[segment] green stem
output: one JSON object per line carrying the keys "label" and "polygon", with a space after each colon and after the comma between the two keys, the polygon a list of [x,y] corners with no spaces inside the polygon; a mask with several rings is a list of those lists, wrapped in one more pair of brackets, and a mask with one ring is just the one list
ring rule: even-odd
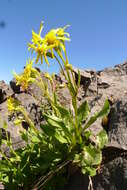
{"label": "green stem", "polygon": [[[73,78],[73,83],[75,87],[76,90],[77,88],[76,82],[74,76],[74,75],[72,70],[71,69],[72,80]],[[64,51],[66,59],[66,63],[69,63],[67,53],[65,48],[65,53]]]}
{"label": "green stem", "polygon": [[10,159],[4,154],[2,150],[0,150],[0,153],[5,160],[7,161],[10,166],[12,166],[11,163]]}
{"label": "green stem", "polygon": [[20,157],[18,155],[14,150],[12,144],[11,137],[9,140],[8,135],[8,134],[6,130],[5,130],[7,141],[7,143],[9,147],[11,152],[17,157]]}
{"label": "green stem", "polygon": [[[82,141],[82,137],[81,139],[80,133],[78,128],[78,124],[77,111],[77,91],[75,91],[75,89],[76,85],[75,80],[73,74],[72,75],[73,84],[72,84],[70,75],[69,71],[66,67],[66,64],[69,64],[67,56],[66,51],[65,52],[66,62],[64,59],[60,51],[58,51],[58,54],[62,60],[64,65],[65,65],[66,73],[67,71],[68,80],[67,80],[74,90],[75,92],[74,95],[70,89],[69,87],[69,90],[71,95],[74,102],[73,105],[74,110],[75,114],[75,126],[74,124],[75,128],[75,132],[76,136],[78,139],[79,143],[83,142]],[[74,87],[73,85],[74,83]]]}
{"label": "green stem", "polygon": [[[66,61],[65,61],[60,51],[58,51],[58,54],[62,61],[65,67],[67,74],[66,80],[70,83],[72,84],[71,81],[71,79],[69,71],[66,67],[67,64],[69,64],[67,59]],[[68,77],[68,78],[67,79],[67,77]],[[74,88],[74,87],[73,86],[73,88]]]}
{"label": "green stem", "polygon": [[33,190],[37,188],[37,189],[41,189],[39,188],[43,189],[44,185],[54,176],[54,174],[58,173],[59,171],[71,162],[71,160],[67,160],[58,166],[57,167],[54,172],[53,170],[51,171],[46,175],[40,178],[39,181],[32,189]]}
{"label": "green stem", "polygon": [[73,105],[75,114],[75,124],[76,136],[80,144],[82,143],[82,139],[80,135],[80,132],[78,126],[78,119],[77,114],[78,116],[77,109],[77,96],[75,96],[74,98],[73,96],[75,104]]}
{"label": "green stem", "polygon": [[37,76],[40,77],[38,79],[40,80],[36,80],[35,83],[42,91],[44,97],[47,99],[51,106],[53,111],[56,113],[57,111],[56,107],[55,109],[55,104],[52,98],[51,99],[51,95],[49,93],[48,88],[46,83],[44,83],[44,81],[42,79],[41,75]]}
{"label": "green stem", "polygon": [[54,55],[55,58],[59,65],[64,76],[67,81],[67,77],[62,66],[62,65],[57,57]]}
{"label": "green stem", "polygon": [[20,111],[23,115],[25,119],[25,120],[34,131],[38,134],[39,134],[39,133],[38,129],[37,129],[32,121],[29,116],[27,112],[24,108],[25,107],[20,107]]}

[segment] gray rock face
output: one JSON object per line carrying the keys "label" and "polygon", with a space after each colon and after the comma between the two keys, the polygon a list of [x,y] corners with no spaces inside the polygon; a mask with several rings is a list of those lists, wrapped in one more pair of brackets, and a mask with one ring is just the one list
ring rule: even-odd
{"label": "gray rock face", "polygon": [[0,104],[6,100],[7,98],[8,97],[12,95],[13,93],[12,89],[3,81],[0,81]]}
{"label": "gray rock face", "polygon": [[109,123],[109,127],[108,131],[110,144],[113,146],[115,146],[121,148],[125,150],[127,150],[127,95],[120,98],[115,103],[112,107],[111,110]]}
{"label": "gray rock face", "polygon": [[[127,190],[127,61],[123,64],[118,65],[113,68],[104,69],[103,71],[98,71],[98,72],[90,70],[86,71],[81,70],[81,85],[78,96],[78,103],[79,105],[86,99],[89,103],[93,113],[98,110],[100,110],[103,105],[106,98],[109,99],[111,105],[111,109],[110,113],[108,117],[108,125],[104,126],[108,133],[109,137],[109,143],[103,152],[105,159],[99,173],[93,179],[94,190]],[[19,128],[13,125],[13,118],[9,118],[7,114],[7,97],[12,96],[20,100],[27,110],[31,118],[37,127],[39,127],[40,123],[44,121],[41,114],[40,101],[43,103],[44,99],[43,100],[41,96],[42,92],[38,88],[33,85],[32,84],[27,92],[22,92],[19,85],[18,88],[15,84],[15,80],[12,80],[8,86],[4,81],[0,81],[0,128],[2,128],[2,120],[6,121],[8,125],[8,130],[15,143],[19,147],[21,143],[21,139],[19,137]],[[88,177],[84,176],[78,171],[71,175],[69,182],[65,189],[68,190],[83,190],[87,189],[88,185]],[[58,92],[60,99],[61,103],[68,107],[71,105],[71,99],[69,93],[67,89],[63,89]],[[91,126],[91,130],[93,130],[95,134],[102,129],[101,120],[97,120],[97,122]],[[66,82],[60,75],[56,76],[56,80],[60,83]],[[74,68],[75,79],[77,82],[78,70]]]}
{"label": "gray rock face", "polygon": [[[98,175],[93,178],[93,182],[94,188],[96,190],[122,190],[126,190],[127,186],[127,151],[125,152],[124,152],[121,150],[113,149],[113,148],[108,151],[108,149],[104,150],[107,151],[105,157],[106,155],[108,159],[104,165],[102,166],[101,171]],[[110,153],[110,157],[109,155]],[[108,158],[109,157],[111,158]]]}

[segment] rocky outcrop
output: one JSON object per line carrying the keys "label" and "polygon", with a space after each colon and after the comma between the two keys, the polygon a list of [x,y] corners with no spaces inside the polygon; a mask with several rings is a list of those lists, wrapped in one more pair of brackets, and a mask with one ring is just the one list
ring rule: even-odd
{"label": "rocky outcrop", "polygon": [[[105,148],[103,152],[104,158],[105,158],[101,168],[96,177],[93,178],[93,182],[94,190],[127,190],[127,62],[123,63],[124,64],[117,65],[113,68],[108,68],[97,72],[93,70],[81,70],[81,85],[78,96],[78,104],[79,104],[86,99],[89,103],[93,113],[101,108],[106,98],[110,101],[111,106],[111,110],[108,119],[108,123],[104,126],[102,126],[101,120],[97,120],[97,122],[91,126],[91,130],[93,130],[95,134],[103,127],[105,128],[108,134],[109,138],[109,144]],[[20,100],[27,110],[30,116],[33,120],[36,126],[39,127],[40,123],[44,121],[41,114],[40,101],[44,104],[46,104],[41,96],[42,92],[38,88],[33,85],[32,84],[27,92],[21,91],[20,86],[16,86],[15,81],[16,80],[12,80],[8,86],[4,81],[0,81],[0,117],[3,119],[0,119],[0,128],[2,128],[2,120],[6,120],[8,126],[8,130],[14,142],[18,146],[20,146],[21,140],[19,137],[19,127],[14,127],[13,122],[14,118],[10,118],[7,114],[7,97],[12,96]],[[67,190],[83,190],[87,189],[88,185],[88,178],[77,171],[70,176],[68,185],[64,188]],[[71,106],[71,99],[69,93],[67,89],[61,89],[58,93],[61,103],[67,106]],[[61,75],[55,77],[57,82],[61,83],[65,82]],[[74,69],[75,77],[77,82],[78,71],[75,67]]]}
{"label": "rocky outcrop", "polygon": [[[111,110],[108,119],[108,123],[105,128],[108,133],[109,139],[109,143],[103,151],[103,157],[105,158],[104,162],[101,167],[96,176],[92,178],[94,190],[127,190],[127,62],[123,63],[125,64],[117,65],[113,68],[109,68],[102,71],[94,72],[96,71],[81,71],[81,86],[79,96],[79,100],[82,101],[85,99],[87,99],[91,105],[92,111],[97,110],[103,105],[105,99],[108,98],[110,102],[111,106]],[[88,177],[84,176],[79,172],[76,172],[70,177],[68,185],[64,188],[67,190],[87,190],[88,186]],[[99,120],[90,128],[95,132],[101,129],[102,126]],[[77,69],[75,69],[75,73],[77,76]],[[89,86],[84,86],[85,82]]]}

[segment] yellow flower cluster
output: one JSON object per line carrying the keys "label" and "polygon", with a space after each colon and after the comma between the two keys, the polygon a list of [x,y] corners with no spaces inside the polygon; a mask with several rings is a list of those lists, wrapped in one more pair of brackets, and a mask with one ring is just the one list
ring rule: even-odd
{"label": "yellow flower cluster", "polygon": [[19,101],[11,97],[10,96],[7,100],[7,103],[8,111],[13,112],[18,110],[19,105]]}
{"label": "yellow flower cluster", "polygon": [[13,73],[16,80],[16,85],[20,85],[24,91],[25,90],[27,89],[29,84],[34,82],[36,78],[37,74],[38,76],[38,71],[34,68],[32,67],[33,63],[32,59],[31,61],[30,59],[27,63],[26,61],[26,66],[23,73],[19,75],[18,76],[15,72]]}
{"label": "yellow flower cluster", "polygon": [[38,34],[33,31],[32,32],[32,43],[29,43],[28,46],[29,51],[31,48],[33,53],[34,51],[37,55],[35,63],[36,61],[36,64],[39,60],[40,58],[42,64],[43,62],[43,57],[45,61],[49,66],[49,63],[47,57],[54,58],[54,51],[52,50],[58,51],[56,50],[61,50],[65,51],[64,41],[68,41],[70,40],[69,35],[69,33],[66,33],[65,30],[68,26],[68,25],[62,28],[53,29],[48,32],[43,39],[41,36],[41,32],[43,28],[43,23],[41,23],[40,27],[39,34]]}

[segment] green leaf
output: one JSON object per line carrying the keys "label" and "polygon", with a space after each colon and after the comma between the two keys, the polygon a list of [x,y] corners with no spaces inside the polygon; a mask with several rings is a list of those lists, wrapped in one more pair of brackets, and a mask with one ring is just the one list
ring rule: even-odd
{"label": "green leaf", "polygon": [[71,138],[71,134],[68,129],[65,125],[63,121],[61,121],[63,120],[53,115],[50,115],[44,114],[44,116],[48,124],[54,127],[56,127],[60,129],[60,130],[64,132],[65,136],[67,135],[67,137]]}
{"label": "green leaf", "polygon": [[46,128],[47,127],[43,126],[40,128],[44,128],[45,132],[47,130],[47,134],[48,134],[55,137],[59,142],[64,143],[71,143],[72,139],[72,135],[68,129],[67,127],[62,120],[62,119],[59,118],[53,115],[50,115],[44,114],[44,116],[48,124],[49,125],[47,129]]}
{"label": "green leaf", "polygon": [[92,134],[92,132],[90,131],[86,131],[85,130],[84,135],[87,141],[89,138]]}
{"label": "green leaf", "polygon": [[80,154],[75,154],[74,156],[73,163],[79,163],[80,161]]}
{"label": "green leaf", "polygon": [[4,177],[4,180],[2,180],[6,183],[9,183],[9,176]]}
{"label": "green leaf", "polygon": [[64,107],[60,105],[57,104],[56,107],[60,113],[62,118],[64,118],[68,120],[72,119],[71,118],[71,115],[69,111]]}
{"label": "green leaf", "polygon": [[31,137],[31,141],[34,143],[39,143],[40,141],[38,137],[34,135],[32,136]]}
{"label": "green leaf", "polygon": [[81,170],[82,173],[84,174],[88,173],[86,174],[90,176],[95,176],[96,174],[96,169],[93,167],[88,167],[90,166],[86,167],[82,167]]}
{"label": "green leaf", "polygon": [[51,136],[53,136],[55,133],[55,128],[51,126],[50,126],[47,124],[42,125],[41,123],[40,127],[46,135]]}
{"label": "green leaf", "polygon": [[110,105],[108,100],[106,100],[102,109],[98,114],[98,117],[102,117],[109,114],[110,110]]}
{"label": "green leaf", "polygon": [[62,136],[62,135],[57,132],[55,134],[56,139],[61,143],[63,144],[64,143],[68,143],[67,139]]}
{"label": "green leaf", "polygon": [[7,161],[3,161],[5,162],[4,164],[2,160],[0,160],[0,173],[5,172],[10,172],[11,169],[8,164]]}
{"label": "green leaf", "polygon": [[44,117],[48,124],[55,127],[60,127],[61,128],[65,126],[62,120],[62,119],[59,118],[53,115],[50,115],[44,114]]}
{"label": "green leaf", "polygon": [[87,101],[84,101],[79,107],[77,111],[78,117],[78,123],[82,122],[87,119],[88,116],[90,112],[90,109]]}
{"label": "green leaf", "polygon": [[101,151],[96,148],[95,146],[91,145],[87,146],[84,147],[83,156],[82,165],[86,166],[84,165],[90,166],[99,165],[101,163],[102,159],[102,155]]}
{"label": "green leaf", "polygon": [[101,111],[96,113],[95,115],[91,117],[87,123],[85,124],[84,129],[86,129],[94,123],[99,117],[104,117],[102,116],[108,115],[108,114],[110,110],[110,105],[108,101],[109,100],[106,100],[103,107]]}
{"label": "green leaf", "polygon": [[95,176],[96,174],[96,168],[92,167],[88,167],[90,166],[86,167],[85,166],[86,173],[90,176]]}
{"label": "green leaf", "polygon": [[27,132],[20,131],[21,136],[22,140],[25,140],[23,141],[28,142],[28,136]]}
{"label": "green leaf", "polygon": [[76,96],[77,94],[77,93],[71,81],[69,79],[68,84],[68,88],[71,94],[72,98]]}
{"label": "green leaf", "polygon": [[81,167],[81,170],[82,174],[86,174],[86,167]]}
{"label": "green leaf", "polygon": [[101,149],[108,143],[108,136],[105,130],[101,130],[103,131],[100,131],[98,135],[96,137],[96,142],[97,146]]}

